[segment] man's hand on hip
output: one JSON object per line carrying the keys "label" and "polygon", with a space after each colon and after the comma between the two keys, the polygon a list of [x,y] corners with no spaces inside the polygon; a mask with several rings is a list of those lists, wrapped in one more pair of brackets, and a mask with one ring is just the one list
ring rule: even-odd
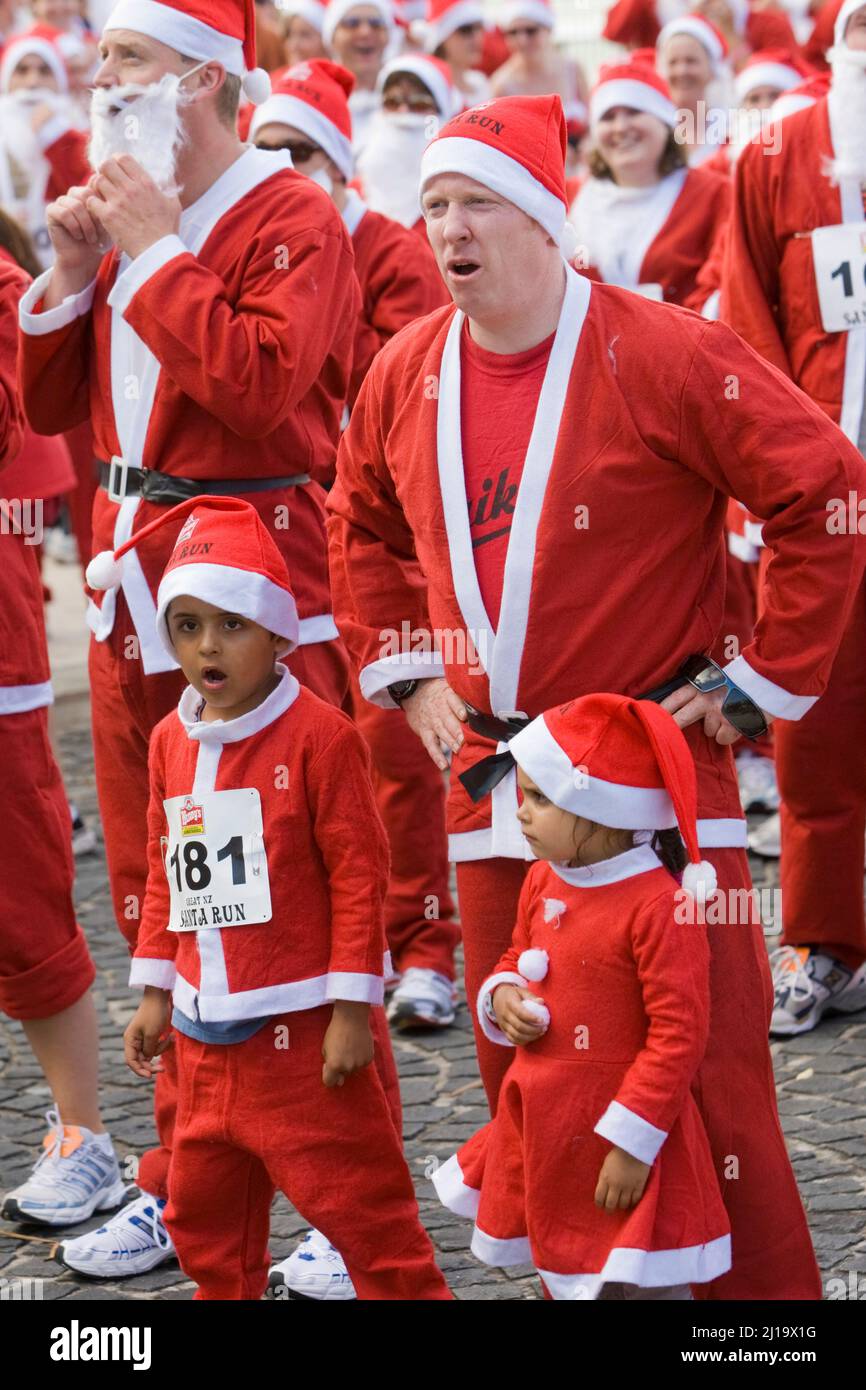
{"label": "man's hand on hip", "polygon": [[134,259],[163,237],[176,233],[180,225],[181,205],[178,196],[163,193],[131,155],[121,155],[105,161],[91,181],[91,194],[87,202],[88,210],[105,228],[121,251]]}
{"label": "man's hand on hip", "polygon": [[416,691],[401,704],[412,730],[418,735],[436,766],[444,772],[448,766],[448,760],[442,751],[443,745],[455,754],[462,745],[464,736],[460,723],[467,719],[467,712],[463,701],[450,687],[445,679],[436,677],[421,680]]}
{"label": "man's hand on hip", "polygon": [[[725,689],[700,694],[691,685],[686,684],[661,702],[661,708],[668,710],[673,716],[678,726],[683,729],[703,719],[706,736],[722,745],[731,745],[742,736],[737,729],[724,717],[721,711],[727,693]],[[773,717],[765,713],[768,725]]]}

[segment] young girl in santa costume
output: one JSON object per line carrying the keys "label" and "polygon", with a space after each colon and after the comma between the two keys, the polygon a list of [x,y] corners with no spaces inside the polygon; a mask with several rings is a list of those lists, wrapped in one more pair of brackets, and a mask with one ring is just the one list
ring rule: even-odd
{"label": "young girl in santa costume", "polygon": [[165,1220],[184,1272],[197,1282],[200,1299],[258,1299],[267,1287],[269,1212],[277,1187],[341,1250],[360,1299],[440,1299],[450,1297],[418,1215],[413,1186],[374,1060],[369,1012],[383,1000],[384,933],[382,907],[387,875],[387,845],[374,803],[364,742],[348,718],[299,684],[279,659],[298,643],[298,617],[285,563],[252,505],[235,498],[205,497],[180,504],[90,567],[114,583],[123,554],[156,528],[184,521],[158,590],[157,630],[190,682],[176,710],[155,727],[150,744],[149,874],[131,980],[145,995],[125,1034],[126,1062],[138,1076],[152,1077],[174,1027],[179,1091]]}
{"label": "young girl in santa costume", "polygon": [[[449,1209],[475,1220],[472,1253],[492,1266],[534,1263],[554,1299],[604,1298],[689,1299],[689,1285],[712,1281],[731,1267],[730,1229],[705,1131],[690,1088],[708,1036],[710,962],[701,906],[716,887],[713,866],[698,861],[696,779],[690,750],[672,717],[656,705],[610,693],[580,697],[535,719],[510,742],[523,799],[517,820],[537,860],[524,882],[512,944],[478,992],[478,1018],[490,1041],[516,1048],[494,1119],[433,1175],[437,1193]],[[690,858],[679,887],[676,876],[684,861],[678,823]]]}

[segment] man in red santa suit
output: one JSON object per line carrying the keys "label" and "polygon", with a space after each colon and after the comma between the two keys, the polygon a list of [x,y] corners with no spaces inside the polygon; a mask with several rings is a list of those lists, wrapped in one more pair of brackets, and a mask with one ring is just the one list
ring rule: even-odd
{"label": "man in red santa suit", "polygon": [[[297,575],[302,644],[291,660],[297,677],[337,705],[346,696],[348,669],[330,610],[322,489],[309,474],[330,475],[345,395],[359,299],[348,236],[330,200],[292,169],[289,157],[243,147],[235,126],[240,90],[262,101],[271,85],[254,65],[253,4],[120,0],[105,26],[94,98],[94,179],[57,200],[47,215],[57,261],[21,301],[21,368],[27,417],[39,432],[55,434],[91,416],[103,484],[93,506],[96,549],[113,549],[170,504],[197,493],[237,494],[251,499]],[[183,675],[155,637],[155,587],[175,537],[161,532],[146,543],[98,608],[93,591],[89,610],[96,774],[116,919],[133,948],[144,894],[148,738],[153,726],[179,699]],[[143,1157],[138,1175],[143,1198],[97,1235],[66,1244],[64,1259],[91,1274],[139,1273],[172,1253],[156,1204],[164,1200],[175,1095],[170,1061],[155,1090],[161,1147]],[[386,1036],[383,1012],[378,1009],[377,1028]]]}
{"label": "man in red santa suit", "polygon": [[396,39],[396,23],[391,0],[329,0],[323,21],[322,38],[326,51],[339,64],[353,73],[356,82],[349,102],[352,115],[354,148],[356,155],[364,148],[372,119],[379,105],[376,82],[387,52]]}
{"label": "man in red santa suit", "polygon": [[[735,196],[723,275],[722,315],[762,355],[806,392],[862,453],[866,450],[866,304],[862,242],[866,167],[866,4],[846,0],[837,17],[829,95],[784,120],[782,145],[774,158],[766,158],[760,144],[747,147],[735,168]],[[860,584],[824,697],[798,722],[781,721],[774,733],[781,797],[781,882],[785,908],[782,944],[774,959],[775,1004],[771,1028],[783,1036],[809,1031],[827,1011],[848,1012],[866,1008],[866,928],[863,903],[864,829],[866,822],[866,741],[863,718],[866,689],[866,588]],[[862,483],[856,481],[825,495],[825,528],[837,545],[841,530],[855,541],[866,532]],[[760,601],[764,603],[773,567],[771,562]]]}
{"label": "man in red santa suit", "polygon": [[[658,694],[684,728],[698,768],[700,842],[718,872],[724,925],[711,925],[713,1025],[697,1089],[734,1233],[734,1269],[713,1287],[720,1298],[818,1298],[821,1291],[806,1224],[779,1126],[766,1036],[772,990],[760,923],[737,904],[750,885],[742,817],[730,749],[741,728],[755,735],[772,716],[800,717],[821,694],[864,566],[854,538],[826,535],[824,498],[866,480],[866,469],[856,450],[826,418],[725,327],[612,286],[591,283],[565,265],[564,117],[558,97],[504,98],[456,117],[430,145],[422,166],[422,201],[439,267],[456,303],[409,327],[381,351],[371,368],[340,446],[337,482],[328,499],[335,612],[360,669],[361,692],[384,707],[398,702],[439,767],[452,757],[449,820],[463,927],[467,993],[472,998],[508,942],[527,861],[507,740],[541,709],[592,690]],[[720,674],[703,657],[716,638],[724,603],[724,515],[729,495],[743,498],[768,521],[764,532],[775,553],[764,618],[751,645]],[[504,1061],[477,1031],[479,1061],[491,1106],[495,1107]],[[401,626],[429,634],[425,649],[386,650],[380,634]],[[807,555],[811,582],[797,581]]]}

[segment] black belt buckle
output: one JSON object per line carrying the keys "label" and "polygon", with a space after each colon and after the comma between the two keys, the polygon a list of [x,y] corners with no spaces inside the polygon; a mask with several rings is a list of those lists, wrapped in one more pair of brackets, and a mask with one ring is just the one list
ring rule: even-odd
{"label": "black belt buckle", "polygon": [[182,477],[165,474],[155,470],[141,469],[141,477],[140,496],[150,503],[173,506],[201,495],[201,485],[198,481]]}
{"label": "black belt buckle", "polygon": [[529,719],[518,719],[504,720],[489,716],[477,710],[469,702],[465,701],[468,716],[467,721],[474,732],[494,742],[507,742],[529,724]]}

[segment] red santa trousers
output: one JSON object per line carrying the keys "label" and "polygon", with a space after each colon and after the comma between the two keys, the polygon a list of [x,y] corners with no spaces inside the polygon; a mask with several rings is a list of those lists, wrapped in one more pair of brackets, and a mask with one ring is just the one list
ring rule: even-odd
{"label": "red santa trousers", "polygon": [[861,586],[824,694],[799,722],[778,721],[774,724],[778,780],[782,801],[781,818],[782,852],[780,872],[783,910],[783,943],[795,946],[815,944],[856,970],[866,958],[866,924],[864,920],[864,828],[866,824],[866,586]]}
{"label": "red santa trousers", "polygon": [[454,954],[460,933],[454,918],[454,903],[448,887],[448,849],[445,822],[445,781],[401,712],[382,709],[363,699],[353,674],[350,692],[350,710],[370,749],[377,806],[387,831],[391,856],[391,874],[385,908],[386,935],[394,969],[401,972],[411,966],[431,969],[454,980]]}
{"label": "red santa trousers", "polygon": [[3,833],[0,837],[0,1011],[21,1020],[51,1017],[72,1006],[92,985],[95,973],[84,936],[76,921],[72,902],[73,869],[70,816],[63,782],[48,739],[47,707],[0,716],[0,762],[3,784]]}
{"label": "red santa trousers", "polygon": [[[768,1038],[773,990],[761,925],[748,923],[707,924],[711,955],[711,1018],[709,1042],[692,1090],[705,1125],[732,1231],[733,1266],[730,1272],[697,1292],[701,1297],[732,1300],[821,1299],[821,1284],[805,1216],[779,1124]],[[491,859],[457,865],[457,889],[463,926],[466,991],[475,1024],[480,1069],[493,1112],[502,1080],[511,1060],[511,1049],[488,1042],[474,1019],[477,992],[510,943],[526,864],[516,860]],[[745,851],[732,848],[705,850],[705,857],[715,865],[720,892],[752,887]]]}
{"label": "red santa trousers", "polygon": [[[260,1299],[268,1283],[270,1206],[277,1189],[341,1251],[359,1298],[393,1300],[444,1299],[452,1297],[435,1262],[431,1243],[420,1222],[413,1184],[376,1070],[370,1066],[350,1076],[341,1087],[327,1089],[322,1082],[322,1044],[332,1010],[326,1006],[276,1017],[246,1042],[220,1047],[177,1036],[179,1092],[166,1221],[185,1273],[198,1284],[198,1299]],[[288,1028],[288,1047],[278,1047],[277,1024]]]}

